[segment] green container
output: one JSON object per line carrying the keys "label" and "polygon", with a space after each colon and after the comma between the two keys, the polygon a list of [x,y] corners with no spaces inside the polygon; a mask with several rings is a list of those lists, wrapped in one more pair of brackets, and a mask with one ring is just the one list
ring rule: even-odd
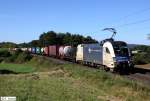
{"label": "green container", "polygon": [[36,47],[36,54],[40,54],[41,52],[41,48],[40,47]]}

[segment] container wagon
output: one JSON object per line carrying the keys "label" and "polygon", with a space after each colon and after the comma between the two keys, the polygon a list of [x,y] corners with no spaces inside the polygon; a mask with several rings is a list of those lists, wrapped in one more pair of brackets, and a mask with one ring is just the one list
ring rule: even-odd
{"label": "container wagon", "polygon": [[36,54],[41,54],[41,48],[40,47],[36,47]]}
{"label": "container wagon", "polygon": [[76,57],[76,47],[70,46],[65,46],[63,52],[64,50],[64,58],[68,60],[75,61]]}
{"label": "container wagon", "polygon": [[40,50],[42,55],[44,55],[44,47],[42,47],[41,50]]}
{"label": "container wagon", "polygon": [[32,47],[31,49],[31,53],[36,54],[36,47]]}
{"label": "container wagon", "polygon": [[60,46],[59,49],[59,58],[64,59],[64,47],[66,46]]}
{"label": "container wagon", "polygon": [[49,56],[56,57],[60,56],[59,55],[59,46],[55,45],[51,45],[47,48],[49,48]]}
{"label": "container wagon", "polygon": [[26,49],[29,51],[27,52],[31,52],[31,48]]}
{"label": "container wagon", "polygon": [[22,51],[27,51],[27,48],[21,48]]}
{"label": "container wagon", "polygon": [[44,53],[43,54],[47,56],[49,55],[49,48],[48,47],[44,47]]}

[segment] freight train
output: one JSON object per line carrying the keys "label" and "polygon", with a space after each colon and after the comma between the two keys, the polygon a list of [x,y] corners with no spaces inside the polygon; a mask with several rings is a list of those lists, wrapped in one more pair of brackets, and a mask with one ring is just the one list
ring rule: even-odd
{"label": "freight train", "polygon": [[126,43],[122,41],[115,41],[112,39],[106,39],[102,41],[100,42],[102,43],[84,44],[79,44],[77,47],[69,46],[50,45],[46,47],[37,47],[25,48],[21,48],[21,50],[26,51],[28,51],[33,54],[38,54],[53,57],[68,60],[74,62],[81,63],[85,65],[88,65],[96,67],[102,67],[106,70],[116,71],[125,70],[133,70],[134,66],[132,61],[132,57],[129,49]]}

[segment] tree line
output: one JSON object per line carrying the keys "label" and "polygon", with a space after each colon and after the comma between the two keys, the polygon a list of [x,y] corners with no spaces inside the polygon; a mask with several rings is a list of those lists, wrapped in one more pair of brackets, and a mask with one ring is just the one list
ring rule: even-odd
{"label": "tree line", "polygon": [[64,33],[57,33],[53,31],[47,31],[49,32],[45,32],[40,35],[38,40],[31,40],[33,41],[29,42],[29,46],[35,46],[42,47],[50,45],[68,45],[77,46],[78,44],[85,43],[97,43],[99,42],[89,36],[85,37],[81,35],[77,34],[72,34],[68,32]]}
{"label": "tree line", "polygon": [[98,41],[97,41],[91,37],[89,36],[85,37],[82,35],[76,34],[72,34],[68,32],[64,33],[57,33],[53,31],[49,31],[47,32],[43,32],[39,37],[37,40],[32,40],[31,42],[25,43],[26,42],[18,44],[10,42],[4,42],[0,43],[0,48],[13,48],[17,47],[15,48],[30,47],[44,47],[50,45],[66,45],[77,46],[78,44],[85,43],[83,44],[92,43],[98,43]]}
{"label": "tree line", "polygon": [[1,42],[0,44],[0,48],[12,48],[17,47],[17,44],[16,43],[8,42]]}

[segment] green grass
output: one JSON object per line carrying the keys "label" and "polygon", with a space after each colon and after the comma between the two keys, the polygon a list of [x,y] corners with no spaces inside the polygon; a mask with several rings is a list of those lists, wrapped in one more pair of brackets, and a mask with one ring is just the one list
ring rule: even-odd
{"label": "green grass", "polygon": [[0,51],[10,50],[8,48],[0,48]]}
{"label": "green grass", "polygon": [[16,73],[27,73],[32,72],[36,69],[32,66],[27,64],[20,64],[6,63],[0,63],[0,70],[7,70],[12,71]]}
{"label": "green grass", "polygon": [[[45,58],[37,58],[35,57],[29,62],[25,65],[29,65],[33,67],[36,67],[35,71],[37,72],[33,73],[27,74],[8,75],[0,76],[0,96],[15,96],[17,97],[17,101],[105,101],[109,100],[112,101],[149,101],[150,97],[150,87],[146,87],[135,82],[127,80],[117,75],[113,75],[100,70],[85,67],[80,65],[74,64],[60,64],[56,63],[53,61],[46,60]],[[21,63],[20,65],[18,68],[21,68]]]}

